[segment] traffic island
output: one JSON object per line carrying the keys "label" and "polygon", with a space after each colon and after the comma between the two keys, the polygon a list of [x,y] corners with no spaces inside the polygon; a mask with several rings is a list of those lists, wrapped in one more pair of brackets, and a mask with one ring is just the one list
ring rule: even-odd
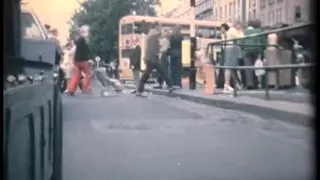
{"label": "traffic island", "polygon": [[[225,94],[218,90],[215,95],[205,95],[202,88],[198,88],[197,90],[190,90],[185,88],[178,90],[171,94],[168,93],[168,91],[155,89],[151,86],[146,85],[145,90],[154,94],[158,95],[162,95],[174,98],[177,98],[193,102],[227,109],[231,109],[254,114],[266,119],[275,119],[299,125],[308,126],[313,126],[314,108],[310,103],[311,97],[307,92],[285,91],[270,91],[270,100],[264,100],[264,91],[239,91],[237,97],[233,97],[232,93],[228,94]],[[134,88],[134,85],[126,85],[127,88]]]}

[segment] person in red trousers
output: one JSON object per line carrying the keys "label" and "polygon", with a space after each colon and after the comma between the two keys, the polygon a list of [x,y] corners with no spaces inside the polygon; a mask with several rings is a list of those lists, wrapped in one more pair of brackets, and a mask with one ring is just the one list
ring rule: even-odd
{"label": "person in red trousers", "polygon": [[67,90],[67,94],[72,95],[74,95],[74,91],[75,92],[77,87],[80,82],[81,74],[84,73],[83,93],[90,94],[92,93],[91,88],[91,79],[92,75],[89,61],[90,57],[90,54],[88,44],[89,30],[89,26],[85,25],[80,28],[80,37],[76,40],[75,44],[76,46],[74,54],[74,63],[75,71],[68,86]]}

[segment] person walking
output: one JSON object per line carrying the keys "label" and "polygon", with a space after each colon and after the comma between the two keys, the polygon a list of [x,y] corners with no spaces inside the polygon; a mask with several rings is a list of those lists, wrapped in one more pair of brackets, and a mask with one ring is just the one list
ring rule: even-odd
{"label": "person walking", "polygon": [[130,55],[130,66],[132,70],[134,82],[136,86],[136,87],[132,92],[132,93],[136,93],[136,91],[137,91],[140,79],[141,63],[141,48],[139,44],[139,40],[137,39],[136,38],[133,42],[133,49]]}
{"label": "person walking", "polygon": [[69,41],[64,49],[63,54],[63,59],[61,63],[60,62],[60,67],[64,72],[64,78],[63,83],[61,88],[63,88],[60,90],[64,90],[61,92],[66,92],[67,86],[69,83],[72,76],[73,70],[74,69],[73,60],[74,53],[72,51],[72,45]]}
{"label": "person walking", "polygon": [[166,82],[168,86],[169,92],[172,92],[173,90],[171,82],[167,74],[165,74],[163,69],[159,62],[158,58],[159,58],[160,47],[159,40],[159,36],[160,34],[158,28],[157,30],[157,25],[152,25],[146,39],[146,48],[144,61],[146,65],[146,69],[143,74],[140,80],[136,95],[139,96],[143,96],[144,86],[147,81],[150,74],[153,70],[154,69],[156,69],[160,76],[162,76]]}
{"label": "person walking", "polygon": [[91,69],[89,61],[90,57],[90,54],[88,44],[89,30],[89,26],[85,25],[80,28],[80,36],[75,43],[76,46],[74,56],[74,61],[75,71],[68,86],[67,93],[70,95],[74,95],[74,93],[80,81],[81,75],[81,73],[84,73],[84,82],[83,93],[91,94]]}
{"label": "person walking", "polygon": [[[166,31],[162,31],[160,41],[160,52],[159,56],[160,63],[164,71],[164,73],[168,75],[169,77],[168,70],[169,61],[168,56],[168,51],[170,47],[170,42],[168,38],[168,32]],[[162,88],[164,81],[163,77],[159,75],[157,81],[158,81],[158,85],[153,88],[157,89],[162,89]]]}
{"label": "person walking", "polygon": [[182,45],[183,37],[181,33],[181,29],[180,26],[177,26],[173,31],[173,33],[169,40],[170,42],[170,47],[171,67],[171,71],[173,86],[177,87],[178,88],[182,88],[181,78],[182,76],[182,61],[181,57],[182,49]]}
{"label": "person walking", "polygon": [[[264,49],[264,47],[258,45],[265,45],[266,43],[263,36],[259,36],[257,37],[253,37],[242,40],[242,44],[246,45],[242,48],[244,56],[244,65],[247,66],[253,66],[258,58],[259,55],[262,56]],[[246,69],[248,70],[244,70],[245,78],[245,82],[244,86],[248,89],[256,89],[258,86],[258,81],[255,75],[254,70],[250,69]],[[247,27],[244,31],[244,35],[247,36],[254,34],[261,33],[264,31],[260,27],[260,23],[261,24],[259,20],[252,20],[248,22],[248,26]]]}
{"label": "person walking", "polygon": [[[224,50],[224,66],[236,66],[240,63],[238,62],[241,57],[241,50],[239,46],[234,43],[236,42],[232,41],[228,41],[227,43],[226,41],[226,46]],[[241,23],[237,21],[233,24],[233,25],[225,34],[225,39],[227,40],[239,38],[244,37],[244,35],[241,27]],[[224,76],[224,92],[232,92],[233,90],[233,88],[231,86],[231,82],[232,70],[228,69],[225,69]]]}

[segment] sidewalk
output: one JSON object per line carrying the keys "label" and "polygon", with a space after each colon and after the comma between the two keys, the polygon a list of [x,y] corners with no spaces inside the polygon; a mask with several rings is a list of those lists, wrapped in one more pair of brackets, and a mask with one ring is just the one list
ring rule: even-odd
{"label": "sidewalk", "polygon": [[[232,109],[246,112],[255,114],[263,117],[267,119],[276,119],[281,120],[300,125],[311,126],[312,124],[311,120],[312,120],[314,113],[314,107],[310,104],[311,96],[307,91],[303,90],[270,90],[270,100],[265,100],[265,91],[261,90],[242,90],[238,91],[238,97],[233,97],[232,94],[226,94],[222,93],[222,89],[217,89],[216,94],[214,95],[204,95],[202,85],[198,86],[196,90],[189,90],[188,88],[184,88],[176,91],[172,94],[168,94],[167,90],[159,90],[153,89],[153,85],[146,84],[145,88],[147,92],[148,91],[158,95],[164,95],[178,98],[194,102],[223,108],[228,109]],[[134,85],[130,84],[124,85],[128,88],[134,88]]]}

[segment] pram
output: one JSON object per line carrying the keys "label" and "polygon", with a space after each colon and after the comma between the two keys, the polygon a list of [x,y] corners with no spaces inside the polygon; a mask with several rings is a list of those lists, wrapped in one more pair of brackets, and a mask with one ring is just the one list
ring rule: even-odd
{"label": "pram", "polygon": [[95,76],[98,81],[101,88],[101,96],[105,96],[111,91],[116,92],[114,93],[119,94],[123,93],[124,87],[119,80],[112,78],[106,75],[106,70],[107,69],[99,67],[101,68],[94,68],[93,71]]}

